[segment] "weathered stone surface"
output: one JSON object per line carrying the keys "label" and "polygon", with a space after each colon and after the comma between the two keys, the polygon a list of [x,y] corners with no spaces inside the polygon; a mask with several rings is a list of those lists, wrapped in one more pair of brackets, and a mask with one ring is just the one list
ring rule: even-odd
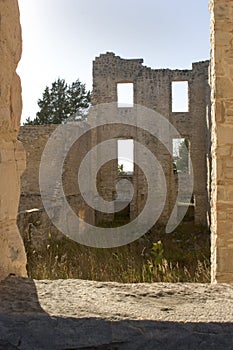
{"label": "weathered stone surface", "polygon": [[0,283],[0,349],[41,350],[97,350],[144,350],[211,349],[215,350],[224,349],[232,349],[233,317],[233,285],[175,284],[162,283],[154,284],[126,284],[108,283],[78,280],[36,281],[11,277]]}
{"label": "weathered stone surface", "polygon": [[212,108],[212,177],[212,259],[212,281],[216,282],[233,282],[232,245],[230,237],[233,237],[233,227],[232,223],[233,207],[233,194],[232,190],[233,182],[233,164],[232,160],[233,148],[232,108],[233,104],[233,63],[232,59],[233,47],[233,34],[232,30],[233,24],[233,2],[224,0],[210,0],[211,24],[211,80],[212,90],[211,94]]}
{"label": "weathered stone surface", "polygon": [[[209,210],[208,199],[209,181],[208,177],[209,159],[209,115],[207,108],[210,102],[210,96],[208,76],[209,61],[192,63],[192,70],[186,70],[154,69],[144,66],[142,59],[123,59],[111,52],[97,56],[93,64],[93,104],[107,103],[117,101],[117,83],[128,82],[133,83],[134,103],[149,108],[158,112],[170,122],[178,131],[181,136],[188,139],[190,147],[190,155],[193,167],[195,208],[194,218],[197,224],[207,225]],[[137,130],[134,135],[129,128],[120,125],[117,130],[119,138],[134,138],[147,147],[156,156],[163,168],[167,183],[167,200],[162,214],[159,221],[166,224],[173,208],[177,190],[176,183],[176,177],[173,173],[173,168],[172,157],[164,149],[159,142],[154,142],[154,139],[148,133],[144,133]],[[172,112],[172,82],[183,81],[187,82],[188,88],[188,102],[189,106],[187,112]],[[143,207],[140,198],[147,193],[147,183],[143,179],[142,173],[136,167],[133,179],[133,184],[137,190],[137,194],[130,204],[130,210],[135,218],[139,214]],[[112,183],[116,182],[114,170],[106,167],[101,173],[101,181],[105,184],[111,172]],[[104,130],[98,134],[99,140],[104,137],[107,132],[109,137],[116,137],[113,132]],[[170,135],[170,144],[172,144],[172,135]],[[156,118],[154,122],[156,126]],[[185,195],[184,187],[183,191]]]}
{"label": "weathered stone surface", "polygon": [[18,4],[16,0],[2,0],[0,3],[0,97],[0,245],[1,249],[0,260],[0,279],[4,278],[11,273],[22,276],[26,276],[26,257],[22,241],[17,228],[16,221],[20,191],[20,177],[25,167],[25,154],[21,144],[17,139],[17,133],[19,129],[22,105],[21,98],[21,87],[20,80],[16,73],[17,65],[21,55],[21,30],[19,20],[19,15]]}

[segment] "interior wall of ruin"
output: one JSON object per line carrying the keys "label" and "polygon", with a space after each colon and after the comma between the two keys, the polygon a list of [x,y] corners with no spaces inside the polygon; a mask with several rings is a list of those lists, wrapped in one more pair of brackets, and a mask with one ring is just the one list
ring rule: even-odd
{"label": "interior wall of ruin", "polygon": [[21,30],[19,16],[19,12],[17,0],[9,0],[7,1],[0,1],[0,95],[0,251],[0,279],[4,278],[10,274],[14,274],[22,276],[26,276],[26,256],[22,240],[17,227],[16,222],[20,192],[20,176],[25,167],[25,153],[21,143],[17,139],[17,134],[19,129],[22,106],[21,99],[21,88],[20,79],[16,73],[16,69],[21,56],[22,43],[21,36]]}
{"label": "interior wall of ruin", "polygon": [[[27,166],[21,178],[21,194],[19,208],[20,215],[31,209],[38,209],[44,211],[41,196],[39,182],[39,178],[41,158],[45,148],[46,144],[58,126],[58,125],[26,125],[21,127],[17,138],[22,142],[26,153]],[[88,222],[94,223],[94,211],[86,205],[80,193],[77,178],[78,170],[82,160],[90,148],[91,146],[91,135],[86,132],[85,137],[81,137],[71,148],[64,162],[63,170],[61,168],[63,184],[63,189],[67,200],[75,212]],[[69,142],[69,137],[67,139]]]}
{"label": "interior wall of ruin", "polygon": [[210,1],[211,25],[211,84],[212,88],[211,97],[212,107],[211,111],[212,117],[212,160],[213,164],[212,177],[212,186],[211,215],[212,227],[211,225],[212,245],[212,282],[233,282],[233,267],[232,250],[233,224],[232,220],[233,204],[233,121],[233,36],[232,27],[233,29],[233,1],[214,0]]}

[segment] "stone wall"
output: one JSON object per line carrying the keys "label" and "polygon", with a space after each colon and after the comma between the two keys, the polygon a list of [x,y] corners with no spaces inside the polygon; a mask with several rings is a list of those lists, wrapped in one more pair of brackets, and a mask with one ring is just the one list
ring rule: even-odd
{"label": "stone wall", "polygon": [[[117,56],[113,53],[107,53],[101,55],[95,59],[93,66],[93,104],[113,102],[117,102],[117,83],[133,83],[134,103],[149,108],[158,112],[167,119],[177,129],[181,136],[188,139],[190,143],[190,154],[194,171],[194,191],[195,213],[195,223],[204,225],[209,224],[209,171],[210,141],[209,118],[210,90],[208,78],[209,61],[194,63],[191,70],[152,69],[143,65],[143,59],[123,59]],[[99,133],[99,143],[104,137],[132,138],[136,139],[152,151],[158,158],[163,167],[167,182],[167,201],[161,218],[164,223],[166,222],[174,205],[174,200],[176,196],[176,176],[173,172],[173,166],[171,157],[165,149],[152,137],[147,133],[139,130],[135,131],[123,127],[118,127],[114,134],[105,129]],[[187,81],[188,85],[188,91],[189,107],[188,112],[172,112],[172,83],[177,81]],[[140,198],[146,195],[146,186],[139,169],[135,168],[133,180],[134,185],[137,189],[138,193],[131,205],[134,218],[139,213],[142,208]],[[109,169],[105,168],[102,172],[102,177],[103,184],[109,177]],[[112,180],[117,175],[114,166],[111,175]],[[116,182],[116,178],[112,185]]]}
{"label": "stone wall", "polygon": [[37,208],[41,208],[42,204],[39,187],[39,170],[41,159],[42,154],[47,141],[49,137],[55,129],[57,127],[53,125],[44,126],[25,126],[21,127],[19,132],[18,139],[23,143],[26,153],[27,165],[21,179],[21,196],[20,200],[19,211],[23,211],[29,209]]}
{"label": "stone wall", "polygon": [[233,208],[233,107],[233,30],[233,1],[215,0],[210,2],[211,22],[211,79],[212,91],[211,95],[212,109],[212,157],[213,161],[212,182],[212,225],[211,229],[212,233],[212,282],[233,282],[233,267],[232,250],[233,224],[232,220]]}
{"label": "stone wall", "polygon": [[[18,138],[23,144],[26,152],[27,166],[21,178],[21,194],[19,208],[19,213],[21,213],[33,209],[43,209],[39,185],[39,173],[42,154],[49,138],[59,125],[38,125],[36,126],[29,125],[25,126],[21,126]],[[79,166],[83,158],[90,148],[90,134],[86,134],[86,137],[83,137],[74,144],[69,151],[62,170],[63,188],[64,192],[69,203],[74,210],[78,214],[82,213],[82,218],[89,222],[93,222],[93,218],[94,212],[86,205],[81,196],[78,185],[77,177]]]}
{"label": "stone wall", "polygon": [[19,77],[16,73],[16,69],[21,56],[21,29],[19,21],[19,12],[17,0],[5,0],[0,2],[0,100],[0,247],[1,251],[0,256],[0,280],[11,274],[26,276],[26,257],[22,240],[17,228],[16,221],[20,191],[20,176],[25,167],[25,154],[21,143],[17,139],[17,135],[20,123],[21,111],[22,107],[21,100],[21,86]]}

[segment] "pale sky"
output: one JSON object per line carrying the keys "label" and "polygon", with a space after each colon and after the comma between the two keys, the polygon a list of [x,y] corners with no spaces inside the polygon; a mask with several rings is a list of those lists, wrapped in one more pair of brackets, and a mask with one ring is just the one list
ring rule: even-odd
{"label": "pale sky", "polygon": [[23,54],[18,70],[22,80],[23,96],[23,113],[22,120],[29,116],[33,119],[38,111],[37,100],[42,97],[43,90],[59,77],[65,79],[69,84],[78,78],[86,85],[88,89],[92,89],[92,61],[101,53],[111,51],[124,58],[144,58],[144,64],[153,68],[190,69],[193,62],[209,59],[209,23],[208,0],[146,0],[142,1],[136,0],[19,0],[23,40]]}

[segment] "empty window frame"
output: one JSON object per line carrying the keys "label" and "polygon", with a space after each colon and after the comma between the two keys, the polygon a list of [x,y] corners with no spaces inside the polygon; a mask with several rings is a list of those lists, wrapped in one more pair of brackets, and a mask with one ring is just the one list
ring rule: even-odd
{"label": "empty window frame", "polygon": [[186,138],[174,138],[173,141],[173,172],[176,173],[188,174],[189,172],[189,168],[190,148],[190,144],[188,139]]}
{"label": "empty window frame", "polygon": [[132,175],[134,171],[134,141],[131,139],[121,139],[117,140],[117,146],[118,166],[118,174],[121,175]]}
{"label": "empty window frame", "polygon": [[189,107],[188,88],[188,81],[173,81],[172,84],[172,112],[187,112],[189,111]]}
{"label": "empty window frame", "polygon": [[134,88],[133,87],[133,83],[118,83],[117,86],[117,98],[118,108],[132,108],[134,104],[134,91],[133,93]]}

